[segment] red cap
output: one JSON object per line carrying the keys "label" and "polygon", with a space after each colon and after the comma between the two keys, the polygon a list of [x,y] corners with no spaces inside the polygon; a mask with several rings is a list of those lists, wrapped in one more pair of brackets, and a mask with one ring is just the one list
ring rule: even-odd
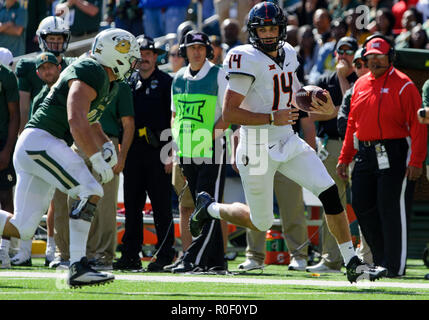
{"label": "red cap", "polygon": [[365,56],[369,54],[380,54],[387,55],[390,49],[390,47],[389,43],[385,40],[381,38],[375,38],[371,40],[366,44],[366,51]]}

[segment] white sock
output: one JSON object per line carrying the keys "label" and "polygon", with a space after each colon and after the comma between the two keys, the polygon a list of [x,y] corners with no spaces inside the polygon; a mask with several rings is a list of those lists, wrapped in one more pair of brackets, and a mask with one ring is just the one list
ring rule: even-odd
{"label": "white sock", "polygon": [[31,256],[32,246],[32,239],[28,239],[30,240],[21,240],[20,243],[20,251],[24,252],[27,256]]}
{"label": "white sock", "polygon": [[9,252],[10,244],[10,240],[5,239],[1,239],[1,241],[0,250],[1,250],[7,253]]}
{"label": "white sock", "polygon": [[70,239],[70,265],[81,260],[82,257],[86,256],[86,247],[88,235],[90,229],[91,223],[87,221],[80,219],[69,219]]}
{"label": "white sock", "polygon": [[3,235],[4,228],[8,217],[9,215],[9,213],[3,210],[0,210],[0,236]]}
{"label": "white sock", "polygon": [[220,208],[218,203],[214,202],[210,204],[207,209],[208,212],[213,218],[220,219]]}
{"label": "white sock", "polygon": [[56,245],[54,238],[55,237],[48,237],[47,240],[47,248],[55,249]]}
{"label": "white sock", "polygon": [[352,258],[356,255],[354,247],[352,241],[349,241],[338,245],[341,253],[344,260],[345,265],[347,266],[347,265]]}

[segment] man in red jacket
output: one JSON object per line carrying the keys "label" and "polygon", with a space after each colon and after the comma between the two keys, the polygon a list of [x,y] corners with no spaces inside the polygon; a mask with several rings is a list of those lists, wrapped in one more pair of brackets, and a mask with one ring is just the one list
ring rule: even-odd
{"label": "man in red jacket", "polygon": [[412,198],[415,181],[420,177],[427,150],[427,128],[418,122],[417,111],[423,102],[418,90],[409,77],[392,66],[394,51],[392,44],[384,37],[377,35],[368,38],[364,45],[363,55],[370,72],[358,79],[355,84],[345,139],[337,167],[337,172],[342,178],[347,179],[346,167],[355,157],[355,164],[352,175],[352,205],[358,219],[362,232],[370,247],[374,257],[374,263],[388,268],[388,276],[395,277],[404,275],[407,255],[407,219],[411,212]]}

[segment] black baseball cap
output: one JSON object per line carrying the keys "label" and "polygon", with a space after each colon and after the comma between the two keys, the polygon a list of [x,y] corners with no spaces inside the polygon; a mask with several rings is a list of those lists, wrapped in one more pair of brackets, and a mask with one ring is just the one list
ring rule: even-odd
{"label": "black baseball cap", "polygon": [[186,47],[197,44],[201,44],[207,46],[211,45],[210,39],[209,39],[208,35],[203,32],[199,32],[194,30],[193,31],[189,31],[184,37],[183,45]]}
{"label": "black baseball cap", "polygon": [[156,48],[155,45],[154,39],[150,37],[145,35],[141,35],[136,38],[137,42],[139,45],[139,49],[142,50],[151,50],[156,53],[160,55],[166,53],[166,51],[160,48]]}
{"label": "black baseball cap", "polygon": [[341,46],[346,45],[350,47],[352,51],[357,51],[359,46],[358,45],[357,41],[354,37],[350,37],[346,36],[347,37],[343,37],[337,42],[336,49],[334,50],[338,50]]}

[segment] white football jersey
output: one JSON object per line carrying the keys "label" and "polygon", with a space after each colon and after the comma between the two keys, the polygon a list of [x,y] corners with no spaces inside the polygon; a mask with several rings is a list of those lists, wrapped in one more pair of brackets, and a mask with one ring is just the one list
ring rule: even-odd
{"label": "white football jersey", "polygon": [[[238,74],[247,75],[253,78],[253,82],[245,98],[240,107],[251,112],[262,113],[268,114],[272,111],[289,108],[294,104],[295,98],[295,93],[302,87],[296,75],[296,70],[299,65],[295,49],[289,43],[285,43],[283,48],[285,52],[285,59],[282,67],[266,54],[249,44],[235,47],[229,51],[223,63],[223,67],[228,75]],[[292,125],[280,126],[276,126],[267,124],[258,126],[242,126],[241,136],[246,137],[248,129],[268,129],[269,141],[276,140],[293,133]]]}

